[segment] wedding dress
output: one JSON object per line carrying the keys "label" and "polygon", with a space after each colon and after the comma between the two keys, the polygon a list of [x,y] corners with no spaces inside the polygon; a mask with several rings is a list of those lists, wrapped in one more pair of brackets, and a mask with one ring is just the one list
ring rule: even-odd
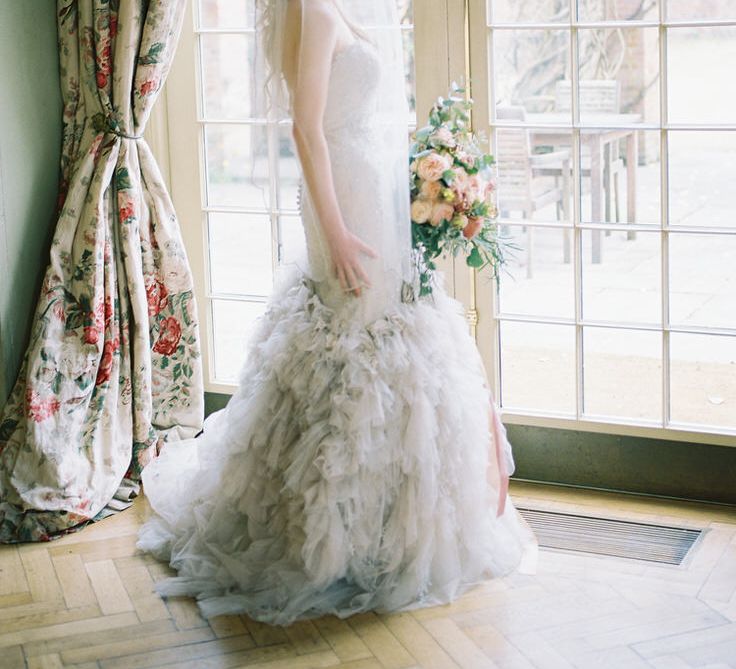
{"label": "wedding dress", "polygon": [[143,472],[144,492],[155,514],[140,529],[139,547],[170,563],[179,574],[158,584],[161,594],[196,596],[204,616],[243,612],[257,620],[279,625],[328,613],[343,617],[365,610],[392,611],[449,602],[476,583],[514,571],[535,538],[509,499],[503,514],[496,517],[497,488],[485,477],[493,447],[489,418],[491,403],[478,353],[459,305],[438,286],[430,297],[414,298],[390,263],[400,263],[396,223],[381,216],[385,169],[370,149],[376,125],[371,114],[381,63],[371,43],[358,38],[333,57],[324,123],[339,204],[348,229],[384,254],[380,259],[363,261],[373,285],[357,298],[343,291],[330,269],[330,258],[306,187],[301,204],[309,267],[284,269],[266,310],[251,335],[238,389],[226,408],[208,417],[201,437],[171,444]]}

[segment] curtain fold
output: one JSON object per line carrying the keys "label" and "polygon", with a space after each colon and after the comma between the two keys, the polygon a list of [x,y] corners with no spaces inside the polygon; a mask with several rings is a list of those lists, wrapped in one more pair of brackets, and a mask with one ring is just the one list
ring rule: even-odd
{"label": "curtain fold", "polygon": [[157,452],[163,440],[192,437],[202,428],[203,392],[199,338],[192,279],[175,212],[155,160],[141,134],[170,68],[184,15],[185,0],[57,0],[57,10],[64,122],[58,219],[29,344],[20,374],[0,421],[0,542],[43,541],[75,529],[121,506],[119,489],[129,491],[139,481],[141,469]]}

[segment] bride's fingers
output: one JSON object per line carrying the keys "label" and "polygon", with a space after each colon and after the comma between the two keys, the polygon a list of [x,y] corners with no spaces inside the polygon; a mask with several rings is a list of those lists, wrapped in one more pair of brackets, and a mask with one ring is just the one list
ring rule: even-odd
{"label": "bride's fingers", "polygon": [[336,272],[340,285],[343,290],[347,290],[348,286],[347,279],[344,270],[342,266],[336,264],[335,268]]}
{"label": "bride's fingers", "polygon": [[361,280],[362,280],[366,287],[371,287],[371,283],[368,276],[363,267],[360,263],[356,263],[355,270]]}
{"label": "bride's fingers", "polygon": [[370,246],[363,242],[362,240],[358,239],[358,246],[361,251],[370,257],[374,258],[378,258],[378,253]]}
{"label": "bride's fingers", "polygon": [[356,275],[352,266],[348,265],[345,272],[348,285],[347,286],[348,290],[357,296],[360,296],[361,292],[360,287],[360,283]]}

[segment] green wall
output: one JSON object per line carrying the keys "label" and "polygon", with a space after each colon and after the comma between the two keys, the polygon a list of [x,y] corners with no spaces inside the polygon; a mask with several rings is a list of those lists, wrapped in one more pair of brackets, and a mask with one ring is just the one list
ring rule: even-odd
{"label": "green wall", "polygon": [[57,192],[61,136],[61,99],[60,95],[55,0],[0,0],[0,408],[4,405],[13,385],[26,347],[37,296],[48,260],[48,252],[55,221],[53,217]]}

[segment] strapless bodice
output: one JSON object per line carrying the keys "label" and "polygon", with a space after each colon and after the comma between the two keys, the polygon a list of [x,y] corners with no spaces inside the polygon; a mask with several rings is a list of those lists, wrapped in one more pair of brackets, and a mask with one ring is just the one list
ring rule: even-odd
{"label": "strapless bodice", "polygon": [[337,51],[333,57],[331,74],[324,118],[324,130],[329,134],[345,130],[363,133],[374,125],[377,102],[377,94],[381,73],[381,64],[375,47],[363,39],[357,38],[353,42]]}

